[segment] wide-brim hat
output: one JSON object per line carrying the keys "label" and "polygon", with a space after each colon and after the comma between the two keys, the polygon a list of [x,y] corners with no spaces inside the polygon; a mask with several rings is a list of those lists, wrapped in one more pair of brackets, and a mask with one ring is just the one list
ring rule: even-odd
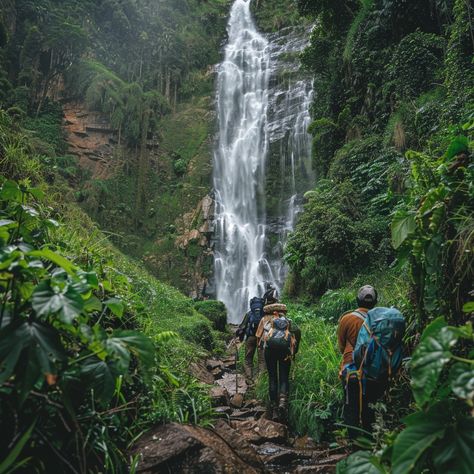
{"label": "wide-brim hat", "polygon": [[279,303],[275,303],[264,306],[264,313],[267,314],[271,314],[277,312],[282,312],[286,313],[287,311],[287,307],[285,304]]}

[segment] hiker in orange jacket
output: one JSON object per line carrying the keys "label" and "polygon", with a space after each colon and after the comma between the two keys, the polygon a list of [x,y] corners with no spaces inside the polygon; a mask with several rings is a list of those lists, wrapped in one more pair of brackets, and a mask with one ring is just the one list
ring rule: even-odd
{"label": "hiker in orange jacket", "polygon": [[[365,285],[359,289],[357,296],[357,309],[343,314],[340,319],[337,332],[338,344],[342,357],[339,375],[342,381],[345,399],[343,414],[344,422],[348,427],[349,437],[354,438],[361,432],[356,428],[362,428],[366,431],[370,432],[374,417],[374,413],[369,404],[376,402],[385,392],[387,384],[382,382],[374,382],[369,380],[365,381],[365,396],[361,392],[362,386],[355,372],[356,368],[353,361],[353,352],[357,339],[359,331],[364,322],[369,310],[377,305],[377,291],[371,285]],[[362,405],[362,414],[359,412]],[[362,396],[362,404],[359,401]]]}

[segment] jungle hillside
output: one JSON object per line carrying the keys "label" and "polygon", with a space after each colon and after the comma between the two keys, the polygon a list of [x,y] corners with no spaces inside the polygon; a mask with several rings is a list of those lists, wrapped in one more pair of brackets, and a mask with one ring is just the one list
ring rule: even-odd
{"label": "jungle hillside", "polygon": [[[218,75],[229,38],[231,10],[236,0],[0,0],[0,430],[0,473],[273,472],[332,472],[354,474],[474,473],[474,285],[474,5],[467,0],[249,0],[252,22],[264,39],[284,52],[288,38],[301,40],[302,50],[279,53],[280,70],[272,72],[269,85],[288,94],[305,78],[312,86],[308,108],[311,171],[295,179],[295,219],[278,240],[276,230],[265,242],[279,251],[286,278],[280,296],[303,336],[291,368],[288,423],[275,423],[263,417],[268,389],[268,374],[249,380],[243,375],[244,346],[238,343],[225,306],[216,296],[216,246],[221,237],[216,229],[215,154],[218,127]],[[337,326],[342,314],[356,308],[356,290],[367,283],[378,289],[378,306],[398,308],[406,320],[402,365],[385,396],[376,403],[374,428],[352,441],[342,420],[343,391],[341,387]],[[279,229],[280,191],[291,179],[277,183],[283,156],[293,156],[280,142],[266,147],[268,156],[257,193],[266,204],[271,228]],[[290,100],[280,108],[290,111]]]}

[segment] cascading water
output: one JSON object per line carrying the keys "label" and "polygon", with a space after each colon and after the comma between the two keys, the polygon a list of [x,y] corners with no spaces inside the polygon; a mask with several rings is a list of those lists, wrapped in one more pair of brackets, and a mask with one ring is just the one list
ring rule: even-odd
{"label": "cascading water", "polygon": [[[215,283],[217,298],[225,303],[228,309],[230,322],[238,322],[247,309],[249,298],[263,293],[266,282],[271,282],[278,288],[282,285],[286,270],[282,262],[283,246],[288,234],[292,229],[298,206],[298,193],[306,189],[297,189],[301,177],[308,180],[311,176],[310,157],[310,140],[306,131],[308,125],[311,84],[309,80],[285,80],[283,86],[278,76],[283,63],[282,58],[302,50],[305,42],[290,33],[266,38],[258,32],[252,17],[249,0],[236,0],[232,6],[228,27],[229,40],[225,50],[225,57],[218,70],[217,100],[219,135],[214,160],[214,181],[216,208]],[[268,189],[270,176],[275,180],[275,169],[278,189]],[[286,60],[285,68],[290,72],[298,67]],[[272,201],[271,209],[267,209],[266,197],[270,194]],[[278,164],[274,164],[275,158],[277,154]]]}

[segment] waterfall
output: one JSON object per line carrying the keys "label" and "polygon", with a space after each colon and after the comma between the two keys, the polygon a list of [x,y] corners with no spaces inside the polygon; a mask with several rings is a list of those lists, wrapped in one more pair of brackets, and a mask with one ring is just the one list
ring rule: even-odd
{"label": "waterfall", "polygon": [[[228,27],[228,39],[223,62],[219,65],[217,84],[218,141],[214,156],[214,181],[216,208],[214,278],[217,297],[227,305],[230,322],[238,322],[247,310],[249,298],[263,295],[266,282],[271,282],[280,290],[286,275],[286,269],[282,262],[283,249],[288,233],[292,230],[301,195],[308,187],[301,183],[312,180],[310,160],[310,139],[307,133],[312,88],[309,79],[293,77],[298,68],[295,60],[287,59],[304,48],[305,40],[290,30],[278,35],[264,36],[257,31],[250,9],[250,0],[236,0],[231,9]],[[283,81],[278,76],[283,67],[289,77]],[[265,196],[272,196],[268,203]]]}

